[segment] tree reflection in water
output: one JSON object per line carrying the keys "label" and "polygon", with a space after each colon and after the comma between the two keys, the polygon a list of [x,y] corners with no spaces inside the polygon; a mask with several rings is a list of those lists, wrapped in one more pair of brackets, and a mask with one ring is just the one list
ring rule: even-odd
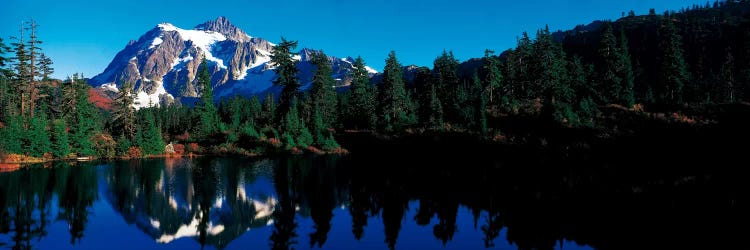
{"label": "tree reflection in water", "polygon": [[[424,242],[425,238],[415,238],[414,226],[431,229],[433,241],[445,246],[463,246],[457,235],[468,235],[482,247],[511,244],[521,249],[553,249],[568,241],[601,249],[706,247],[737,246],[745,235],[739,228],[747,218],[738,206],[747,198],[747,184],[735,175],[720,172],[704,173],[698,171],[685,175],[640,176],[640,169],[621,170],[614,176],[602,168],[553,168],[545,163],[507,160],[501,164],[473,159],[468,162],[474,167],[441,167],[428,160],[424,165],[362,156],[337,157],[325,156],[313,157],[293,156],[274,159],[160,159],[106,163],[99,167],[87,163],[72,165],[60,163],[28,167],[11,173],[0,173],[0,246],[28,250],[47,236],[51,220],[67,224],[71,245],[84,240],[95,202],[107,202],[128,224],[133,225],[156,242],[167,244],[179,238],[192,238],[200,245],[223,249],[251,229],[269,227],[268,242],[256,242],[256,247],[278,249],[314,247],[325,248],[328,243],[349,237],[358,241],[368,236],[385,240],[381,248],[399,249],[403,242]],[[351,234],[332,234],[332,228],[350,227]],[[382,222],[382,229],[371,230],[381,225],[367,225],[370,218]],[[473,224],[473,231],[459,230],[461,224]],[[542,170],[549,174],[540,176]]]}

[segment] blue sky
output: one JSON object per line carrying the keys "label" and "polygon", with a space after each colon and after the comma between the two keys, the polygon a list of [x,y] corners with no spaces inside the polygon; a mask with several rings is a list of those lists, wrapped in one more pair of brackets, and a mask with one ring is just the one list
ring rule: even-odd
{"label": "blue sky", "polygon": [[638,14],[646,14],[651,7],[661,13],[665,10],[674,10],[697,3],[705,4],[705,0],[532,0],[515,1],[493,0],[414,0],[410,1],[384,0],[361,1],[357,0],[286,0],[198,1],[186,0],[114,1],[92,0],[3,0],[0,10],[0,35],[7,44],[10,36],[17,35],[21,20],[32,17],[39,23],[38,35],[44,42],[43,51],[54,60],[56,71],[54,77],[60,78],[78,72],[90,77],[101,72],[119,50],[123,49],[129,40],[135,40],[160,22],[169,22],[186,29],[223,15],[250,35],[278,42],[281,36],[300,41],[300,46],[324,50],[327,54],[340,57],[361,55],[372,68],[382,70],[388,51],[395,50],[402,64],[431,66],[433,59],[445,49],[454,51],[458,59],[465,60],[474,57],[481,57],[485,48],[502,51],[515,45],[517,36],[524,31],[533,32],[547,23],[552,30],[566,29],[598,19],[618,19],[623,11],[633,10]]}

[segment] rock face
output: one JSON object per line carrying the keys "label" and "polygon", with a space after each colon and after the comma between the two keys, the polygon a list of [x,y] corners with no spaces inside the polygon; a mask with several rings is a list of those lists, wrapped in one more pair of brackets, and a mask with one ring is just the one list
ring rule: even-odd
{"label": "rock face", "polygon": [[[277,91],[272,82],[277,77],[268,63],[275,44],[261,38],[252,37],[231,23],[224,17],[220,17],[215,20],[200,24],[190,30],[182,29],[168,23],[160,24],[140,37],[137,41],[130,41],[126,47],[118,53],[105,70],[91,79],[88,83],[111,95],[115,95],[124,83],[131,82],[136,96],[136,108],[179,101],[185,102],[201,94],[202,88],[197,83],[195,77],[201,63],[205,59],[208,63],[216,100],[236,95],[248,96]],[[333,77],[337,80],[337,85],[344,86],[349,84],[353,61],[351,57],[344,58],[328,57],[334,69]],[[298,58],[299,77],[304,89],[309,86],[315,67],[310,63],[311,55],[318,52],[311,49],[302,49]],[[378,72],[368,68],[373,75]]]}

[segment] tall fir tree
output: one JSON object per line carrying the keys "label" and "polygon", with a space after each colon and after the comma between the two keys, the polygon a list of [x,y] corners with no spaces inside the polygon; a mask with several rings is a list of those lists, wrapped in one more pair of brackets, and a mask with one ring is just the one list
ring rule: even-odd
{"label": "tall fir tree", "polygon": [[434,60],[432,74],[433,72],[433,84],[439,100],[444,104],[443,107],[448,109],[440,112],[444,114],[446,120],[453,122],[458,120],[461,112],[457,107],[454,99],[460,80],[457,72],[459,63],[457,59],[454,57],[453,52],[449,52],[444,50],[441,55]]}
{"label": "tall fir tree", "polygon": [[156,155],[164,153],[165,148],[165,144],[162,137],[161,130],[157,124],[154,114],[154,110],[157,108],[147,108],[143,110],[143,118],[141,124],[141,129],[143,129],[143,135],[142,142],[140,146],[144,155]]}
{"label": "tall fir tree", "polygon": [[202,88],[200,104],[198,108],[198,122],[199,126],[197,127],[198,131],[196,131],[198,135],[201,139],[208,139],[213,134],[219,132],[220,124],[220,120],[218,116],[218,110],[214,102],[213,95],[213,88],[207,62],[204,57],[197,75],[198,83]]}
{"label": "tall fir tree", "polygon": [[353,127],[363,129],[361,128],[374,129],[377,118],[375,114],[376,107],[375,102],[375,89],[369,82],[369,74],[365,66],[364,60],[358,56],[353,65],[354,69],[352,73],[352,82],[349,91],[349,99],[348,99],[351,110],[347,113],[352,116]]}
{"label": "tall fir tree", "polygon": [[94,144],[93,146],[92,138],[100,129],[97,123],[100,119],[98,117],[98,112],[93,104],[88,101],[88,90],[89,86],[85,83],[82,76],[78,75],[74,75],[71,79],[71,87],[74,91],[74,100],[71,118],[73,126],[72,148],[74,152],[82,156],[91,156],[95,155]]}
{"label": "tall fir tree", "polygon": [[720,90],[721,95],[720,97],[722,101],[727,102],[734,102],[736,94],[736,80],[734,67],[735,67],[734,57],[733,57],[731,48],[727,48],[725,58],[719,72],[719,77],[718,82]]}
{"label": "tall fir tree", "polygon": [[46,153],[51,152],[51,143],[49,133],[47,129],[48,122],[43,112],[41,114],[29,119],[30,124],[29,128],[26,132],[24,137],[27,142],[25,151],[31,155],[35,157],[41,157]]}
{"label": "tall fir tree", "polygon": [[58,158],[62,158],[68,156],[71,150],[70,145],[67,125],[64,119],[57,119],[53,121],[52,146],[52,152],[54,156]]}
{"label": "tall fir tree", "polygon": [[[501,71],[501,67],[499,59],[494,55],[494,51],[486,49],[484,55],[482,69],[483,81],[483,85],[486,90],[488,94],[490,104],[495,103],[494,97],[496,93],[502,95],[504,98],[503,85],[502,87],[503,80],[503,76]],[[500,102],[507,102],[507,97],[506,100]]]}
{"label": "tall fir tree", "polygon": [[19,154],[23,153],[23,148],[22,141],[24,133],[23,122],[23,118],[18,115],[10,115],[6,117],[4,126],[0,130],[0,149],[5,153],[14,153]]}
{"label": "tall fir tree", "polygon": [[621,26],[619,36],[618,61],[618,75],[620,75],[621,81],[621,86],[619,96],[619,103],[631,108],[635,104],[634,89],[634,85],[635,79],[633,67],[630,52],[629,53],[628,39],[623,28]]}
{"label": "tall fir tree", "polygon": [[299,98],[299,90],[300,84],[297,77],[298,73],[295,60],[293,58],[294,53],[292,51],[297,47],[298,43],[297,41],[288,41],[282,37],[282,42],[275,47],[271,55],[271,59],[270,63],[276,67],[275,72],[278,77],[274,80],[274,84],[282,87],[276,116],[278,120],[286,116],[286,114],[291,108],[292,100]]}
{"label": "tall fir tree", "polygon": [[124,134],[127,138],[132,139],[135,134],[135,106],[134,108],[135,97],[131,94],[132,84],[128,82],[123,83],[118,94],[113,101],[112,117],[115,129],[115,134]]}
{"label": "tall fir tree", "polygon": [[659,46],[661,54],[661,67],[659,73],[659,86],[657,86],[659,102],[668,104],[676,104],[682,102],[683,92],[684,87],[689,78],[689,74],[685,60],[682,40],[671,16],[664,16],[659,30],[660,42]]}
{"label": "tall fir tree", "polygon": [[405,83],[403,77],[402,67],[396,57],[395,51],[391,51],[386,61],[386,64],[383,73],[382,83],[380,87],[378,102],[379,102],[379,112],[381,127],[387,131],[399,130],[416,122],[416,118],[410,98],[405,88]]}
{"label": "tall fir tree", "polygon": [[554,118],[559,121],[564,120],[570,116],[572,112],[570,104],[573,99],[574,94],[569,85],[568,75],[566,65],[565,54],[560,44],[556,43],[553,39],[548,27],[544,29],[538,30],[537,37],[534,46],[532,74],[537,77],[531,86],[543,102],[543,115],[550,118]]}
{"label": "tall fir tree", "polygon": [[619,58],[621,58],[616,39],[614,35],[612,24],[608,22],[604,24],[602,35],[597,53],[598,57],[597,64],[597,76],[598,84],[597,89],[601,90],[598,96],[601,98],[600,102],[607,103],[614,103],[620,101],[620,94],[623,88],[623,77],[618,73],[619,69]]}
{"label": "tall fir tree", "polygon": [[[318,122],[313,122],[312,130],[314,135],[319,134],[323,129],[332,128],[336,120],[336,110],[337,98],[333,88],[334,88],[335,81],[332,76],[332,69],[327,56],[322,51],[313,54],[312,61],[316,68],[312,81],[312,85],[310,90],[310,94],[313,110],[313,116],[317,117],[321,120]],[[320,140],[324,139],[316,136],[316,140]]]}

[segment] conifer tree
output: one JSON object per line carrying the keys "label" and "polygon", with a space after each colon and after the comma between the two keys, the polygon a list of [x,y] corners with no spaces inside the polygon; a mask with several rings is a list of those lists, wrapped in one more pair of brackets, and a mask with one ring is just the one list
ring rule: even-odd
{"label": "conifer tree", "polygon": [[500,67],[500,62],[497,57],[494,56],[494,51],[487,49],[486,48],[485,53],[483,60],[482,73],[483,71],[483,84],[488,94],[490,104],[494,103],[494,95],[496,91],[501,91],[502,89],[503,76]]}
{"label": "conifer tree", "polygon": [[719,76],[719,87],[721,90],[721,97],[723,101],[728,102],[734,102],[735,98],[736,82],[734,72],[734,58],[732,54],[731,48],[726,48],[726,55],[723,63],[720,69]]}
{"label": "conifer tree", "polygon": [[395,52],[393,50],[386,60],[386,65],[383,72],[383,78],[379,93],[379,110],[381,122],[381,126],[387,131],[399,130],[414,123],[416,118],[410,98],[406,91],[403,76],[401,64],[397,60]]}
{"label": "conifer tree", "polygon": [[682,39],[671,17],[665,16],[659,31],[660,39],[661,61],[661,68],[659,74],[658,98],[662,103],[673,104],[682,102],[682,94],[685,83],[689,78],[689,74],[687,70],[687,65],[683,56]]}
{"label": "conifer tree", "polygon": [[24,132],[23,123],[22,117],[15,115],[9,115],[6,119],[5,123],[3,128],[0,128],[0,149],[5,153],[14,153],[21,154],[23,149],[22,144],[22,140]]}
{"label": "conifer tree", "polygon": [[619,102],[622,89],[623,78],[618,73],[619,64],[618,59],[621,58],[611,23],[605,23],[602,34],[597,53],[599,58],[597,64],[598,80],[598,89],[601,91],[598,96],[601,97],[602,102],[606,103]]}
{"label": "conifer tree", "polygon": [[565,54],[560,45],[554,42],[547,26],[537,33],[537,39],[534,43],[533,73],[537,78],[532,86],[542,99],[544,104],[543,116],[553,117],[559,121],[566,119],[571,121],[572,110],[570,104],[573,99],[574,94],[569,85],[568,75],[566,67]]}
{"label": "conifer tree", "polygon": [[[312,130],[315,135],[319,134],[323,129],[332,128],[336,120],[336,105],[337,99],[333,87],[335,82],[332,76],[332,69],[327,56],[322,51],[313,54],[312,61],[316,68],[312,81],[312,85],[310,90],[310,94],[313,110],[313,117],[318,117],[320,121],[313,122]],[[323,138],[316,136],[316,140],[322,140]]]}
{"label": "conifer tree", "polygon": [[72,130],[73,130],[72,143],[73,152],[77,153],[84,156],[93,156],[95,153],[94,146],[92,140],[93,135],[100,129],[97,123],[99,114],[95,106],[88,101],[88,86],[83,80],[81,75],[74,75],[71,79],[71,85],[74,95],[74,99],[71,118]]}
{"label": "conifer tree", "polygon": [[218,109],[217,109],[213,99],[213,88],[211,82],[211,77],[208,68],[208,64],[204,57],[197,75],[198,85],[202,86],[201,99],[200,105],[197,109],[198,113],[198,136],[205,139],[210,137],[213,134],[219,132],[219,125],[220,121],[218,115]]}
{"label": "conifer tree", "polygon": [[427,111],[429,113],[427,126],[434,129],[441,129],[443,125],[443,110],[441,101],[438,97],[436,87],[432,83],[429,88],[429,107]]}
{"label": "conifer tree", "polygon": [[144,155],[156,155],[164,153],[165,145],[166,145],[162,137],[161,130],[158,126],[155,119],[153,112],[154,108],[148,108],[143,111],[144,115],[142,122],[141,121],[143,132],[142,144],[140,146]]}
{"label": "conifer tree", "polygon": [[281,92],[277,118],[285,117],[287,112],[291,109],[292,100],[297,98],[300,84],[297,78],[298,70],[294,59],[292,50],[296,48],[298,43],[297,41],[288,41],[282,37],[282,42],[275,47],[272,53],[270,63],[276,67],[275,72],[278,77],[274,80],[274,84],[282,87],[282,92]]}
{"label": "conifer tree", "polygon": [[67,130],[67,125],[64,119],[57,119],[53,121],[52,146],[52,151],[54,156],[59,158],[66,157],[70,152],[69,136]]}
{"label": "conifer tree", "polygon": [[134,97],[131,93],[132,85],[128,82],[122,84],[122,86],[117,96],[113,101],[112,119],[116,129],[114,129],[128,138],[132,139],[135,133],[135,118]]}
{"label": "conifer tree", "polygon": [[358,56],[353,65],[354,69],[352,74],[352,82],[349,91],[349,104],[352,109],[348,112],[353,118],[353,123],[355,128],[374,128],[377,117],[375,114],[375,91],[373,86],[369,84],[369,74],[365,67],[364,60]]}
{"label": "conifer tree", "polygon": [[452,53],[444,50],[442,54],[434,60],[433,75],[434,86],[436,90],[438,98],[442,104],[446,104],[442,107],[447,107],[449,110],[441,111],[444,115],[447,121],[456,121],[460,115],[460,110],[455,102],[455,92],[459,86],[459,79],[457,71],[459,63]]}
{"label": "conifer tree", "polygon": [[635,78],[632,63],[631,56],[629,51],[627,35],[626,37],[625,33],[624,28],[621,28],[619,37],[618,62],[619,68],[618,73],[621,79],[621,91],[619,94],[619,103],[630,107],[635,104],[634,91],[634,86]]}
{"label": "conifer tree", "polygon": [[25,138],[28,142],[26,152],[35,157],[41,157],[42,155],[51,151],[51,143],[49,134],[47,130],[47,124],[48,122],[43,112],[35,117],[30,118],[30,126],[28,131],[27,129]]}

